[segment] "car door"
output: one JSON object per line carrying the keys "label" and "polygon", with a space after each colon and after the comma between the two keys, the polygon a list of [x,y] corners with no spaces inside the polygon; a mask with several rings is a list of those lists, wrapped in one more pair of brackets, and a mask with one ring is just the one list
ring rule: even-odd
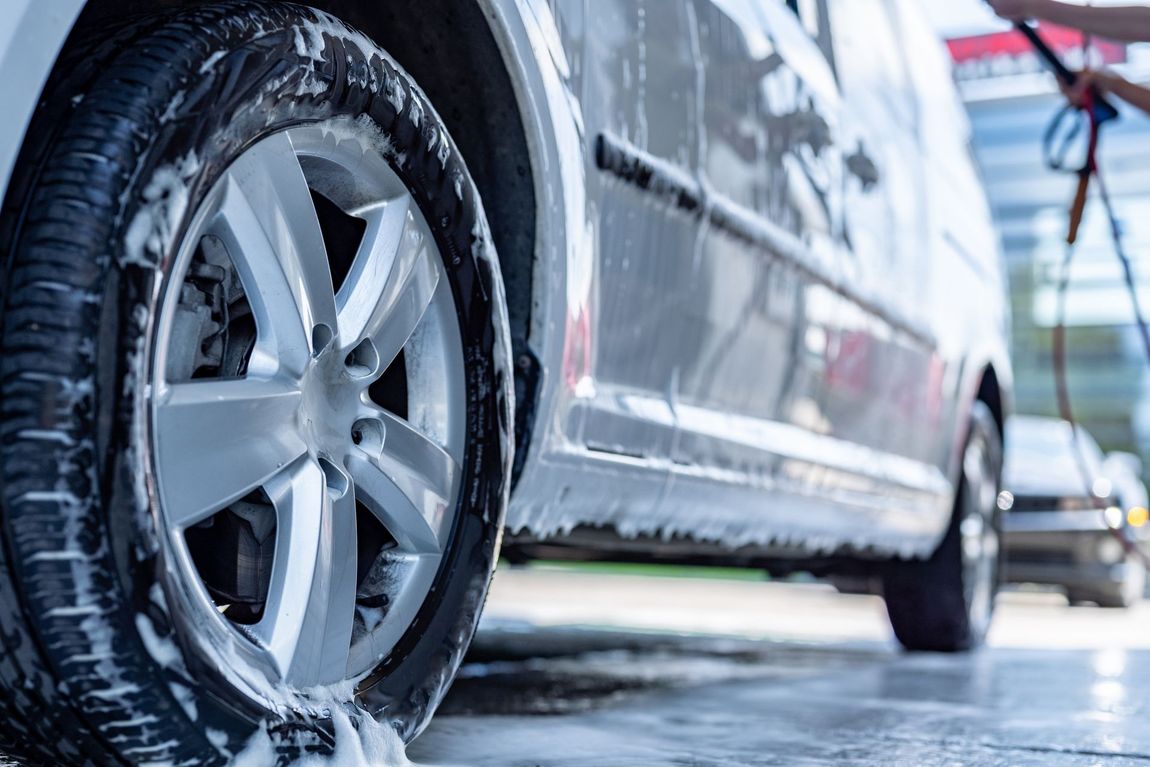
{"label": "car door", "polygon": [[[845,109],[830,61],[830,22],[823,0],[803,4],[804,17],[782,0],[607,0],[594,4],[558,0],[553,4],[561,38],[568,42],[571,93],[581,107],[581,128],[588,146],[586,242],[595,249],[594,267],[579,288],[586,310],[567,334],[583,377],[567,384],[574,397],[561,427],[572,444],[583,448],[582,465],[610,465],[616,476],[627,476],[626,497],[610,501],[623,517],[661,518],[669,526],[725,507],[730,526],[769,531],[771,522],[754,514],[771,497],[771,513],[816,530],[842,521],[837,512],[849,487],[854,502],[879,503],[892,464],[857,451],[857,445],[887,447],[890,433],[878,415],[862,422],[852,408],[889,412],[900,388],[877,375],[833,400],[833,366],[852,359],[840,351],[857,315],[877,355],[867,366],[897,362],[880,320],[894,313],[860,297],[852,278],[897,266],[886,254],[896,223],[880,222],[869,257],[851,256],[850,196],[889,217],[884,195],[891,187],[876,151],[895,153],[900,143],[859,143],[865,116]],[[652,498],[653,480],[662,472],[664,488]],[[854,163],[843,150],[862,148]]]}
{"label": "car door", "polygon": [[588,239],[596,249],[587,313],[573,335],[588,372],[582,382],[570,382],[576,396],[566,428],[572,440],[590,451],[592,460],[623,460],[649,474],[670,458],[674,427],[671,403],[684,336],[683,311],[691,293],[681,280],[680,266],[695,257],[701,224],[698,215],[650,187],[638,185],[613,163],[616,157],[624,164],[641,161],[693,179],[699,141],[696,129],[697,104],[691,8],[687,2],[647,3],[635,0],[604,0],[593,4],[559,1],[556,5],[563,34],[578,44],[571,80],[581,106],[591,163],[586,176],[589,202]]}
{"label": "car door", "polygon": [[[891,447],[890,415],[907,379],[892,325],[894,292],[883,276],[909,260],[912,244],[896,244],[895,230],[915,220],[913,202],[901,208],[891,201],[894,194],[913,197],[914,158],[902,169],[879,170],[915,143],[904,136],[914,123],[911,104],[891,118],[904,93],[882,94],[869,69],[857,84],[858,98],[843,100],[827,54],[831,20],[823,3],[805,3],[802,17],[784,0],[689,0],[652,5],[620,1],[602,3],[584,17],[581,100],[588,107],[588,131],[598,143],[599,172],[588,185],[598,203],[595,235],[599,251],[591,311],[593,383],[576,412],[578,440],[598,453],[669,460],[676,466],[731,470],[749,484],[770,477],[811,496],[827,488],[834,471],[858,463],[850,444]],[[841,50],[847,64],[874,65],[847,43]],[[638,189],[626,168],[638,164],[652,181]]]}
{"label": "car door", "polygon": [[587,449],[587,460],[624,465],[634,478],[664,469],[686,482],[654,504],[634,497],[625,504],[632,513],[653,513],[660,503],[693,503],[684,488],[696,479],[700,488],[721,475],[725,485],[762,486],[782,471],[805,493],[820,451],[800,436],[818,432],[824,423],[820,410],[843,223],[843,165],[835,139],[839,106],[834,76],[822,51],[784,0],[680,0],[657,3],[609,0],[593,5],[561,0],[554,5],[562,38],[571,41],[571,85],[581,106],[587,142],[594,146],[595,167],[588,170],[588,235],[597,250],[583,325],[572,334],[586,376],[568,384],[576,395],[564,427],[572,442]]}
{"label": "car door", "polygon": [[986,364],[987,345],[1001,346],[1002,352],[995,352],[997,374],[1010,375],[1005,353],[1005,338],[1009,336],[1009,313],[1003,268],[991,214],[973,154],[971,126],[957,89],[953,84],[952,61],[946,48],[938,41],[917,0],[893,0],[906,58],[914,63],[911,73],[918,100],[918,133],[925,184],[923,222],[928,223],[930,240],[917,267],[921,280],[913,293],[916,304],[908,309],[915,321],[928,323],[936,352],[930,361],[922,424],[912,449],[933,454],[932,464],[950,466],[956,445],[965,432],[971,374]]}
{"label": "car door", "polygon": [[848,175],[845,191],[845,223],[842,274],[846,290],[838,299],[824,406],[829,426],[835,436],[886,454],[919,460],[934,459],[942,370],[929,329],[929,303],[923,299],[928,293],[931,248],[923,153],[919,142],[917,97],[890,0],[829,0],[833,53],[843,99],[844,121],[850,125],[843,152]]}
{"label": "car door", "polygon": [[[841,164],[832,141],[835,85],[826,61],[782,0],[709,0],[684,0],[654,4],[630,0],[604,0],[590,13],[579,3],[559,3],[561,21],[582,30],[577,80],[588,140],[595,143],[596,167],[587,179],[594,210],[589,225],[597,249],[584,354],[590,371],[567,425],[572,438],[598,454],[693,465],[734,460],[762,469],[772,457],[761,445],[728,441],[731,422],[755,428],[766,422],[806,423],[817,418],[813,401],[823,372],[823,347],[803,341],[827,330],[824,285],[803,270],[833,271],[835,240],[841,227]],[[806,241],[803,268],[771,251],[781,238],[789,244],[801,237]],[[641,166],[643,179],[628,174]]]}
{"label": "car door", "polygon": [[706,139],[699,172],[708,182],[711,215],[693,260],[679,267],[679,282],[692,286],[693,298],[683,309],[691,343],[679,345],[676,463],[726,470],[739,467],[747,483],[776,482],[781,473],[800,485],[808,481],[816,460],[799,446],[811,444],[800,436],[818,432],[823,422],[820,401],[825,374],[838,246],[842,223],[842,162],[837,142],[839,105],[837,89],[829,64],[798,16],[781,0],[701,0],[696,3],[704,68],[699,80],[706,108],[700,122]]}

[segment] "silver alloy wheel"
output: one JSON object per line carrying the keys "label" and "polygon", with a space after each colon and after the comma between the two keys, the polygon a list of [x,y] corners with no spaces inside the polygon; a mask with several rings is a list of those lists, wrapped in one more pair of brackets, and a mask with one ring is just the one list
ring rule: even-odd
{"label": "silver alloy wheel", "polygon": [[968,610],[971,636],[984,637],[992,619],[1000,550],[999,530],[995,520],[998,490],[995,470],[987,445],[981,440],[974,440],[967,446],[963,463],[963,476],[964,488],[959,529],[962,561],[964,597]]}
{"label": "silver alloy wheel", "polygon": [[[465,435],[464,367],[457,315],[441,256],[425,220],[386,158],[387,147],[369,123],[341,119],[275,133],[250,147],[227,169],[200,206],[176,256],[156,331],[151,400],[152,458],[173,588],[199,643],[236,649],[229,657],[261,672],[272,682],[299,689],[362,678],[384,659],[409,627],[432,586],[455,522]],[[261,491],[274,511],[274,553],[259,619],[241,623],[224,616],[225,605],[213,598],[188,548],[187,531],[212,525],[216,514]],[[239,375],[189,378],[187,284],[194,258],[207,244],[227,254],[254,318],[255,330]],[[313,194],[318,194],[363,225],[363,235],[337,292]],[[406,385],[406,418],[375,403],[368,391],[401,356]],[[356,562],[363,549],[356,508],[365,507],[393,540],[366,568]],[[356,599],[365,571],[382,592],[370,605]]]}

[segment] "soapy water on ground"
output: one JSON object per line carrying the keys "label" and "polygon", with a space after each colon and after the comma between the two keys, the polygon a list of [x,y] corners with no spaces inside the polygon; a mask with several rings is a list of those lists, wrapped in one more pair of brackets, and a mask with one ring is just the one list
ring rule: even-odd
{"label": "soapy water on ground", "polygon": [[[968,655],[905,654],[892,642],[880,599],[841,595],[822,585],[789,585],[748,581],[625,577],[535,569],[499,572],[482,627],[457,679],[427,731],[405,750],[389,726],[338,715],[335,754],[302,759],[295,767],[813,767],[820,765],[871,767],[1150,767],[1150,625],[1150,604],[1127,611],[1069,607],[1060,595],[1037,593],[1005,593],[988,649]],[[274,763],[270,737],[260,734],[233,763],[239,767],[268,767]]]}
{"label": "soapy water on ground", "polygon": [[1129,611],[1069,607],[1061,594],[1013,591],[1003,595],[988,648],[972,654],[907,654],[893,642],[881,599],[839,594],[825,585],[621,576],[533,569],[500,572],[474,647],[432,725],[407,751],[421,765],[461,764],[500,767],[801,767],[824,765],[872,767],[1150,767],[1150,624],[1150,605],[1144,603]]}

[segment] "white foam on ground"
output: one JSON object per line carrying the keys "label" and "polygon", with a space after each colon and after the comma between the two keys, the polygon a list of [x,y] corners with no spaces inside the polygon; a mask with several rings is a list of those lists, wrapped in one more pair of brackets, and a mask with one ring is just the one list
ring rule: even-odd
{"label": "white foam on ground", "polygon": [[[293,762],[291,767],[417,767],[406,757],[406,748],[401,738],[389,724],[376,721],[365,712],[349,714],[341,707],[332,708],[335,739],[335,751],[329,755],[310,755]],[[243,750],[232,759],[231,767],[269,767],[276,763],[276,743],[265,727],[261,727],[250,739]]]}

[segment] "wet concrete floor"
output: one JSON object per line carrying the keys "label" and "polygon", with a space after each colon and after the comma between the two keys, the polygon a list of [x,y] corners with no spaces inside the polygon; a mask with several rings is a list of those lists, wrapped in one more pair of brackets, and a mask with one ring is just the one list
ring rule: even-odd
{"label": "wet concrete floor", "polygon": [[826,586],[717,579],[649,577],[536,568],[499,572],[486,610],[484,623],[458,679],[429,729],[409,748],[408,757],[420,767],[696,767],[852,765],[874,767],[1150,767],[1150,602],[1127,611],[1069,607],[1060,595],[1037,593],[1005,593],[987,649],[968,655],[905,654],[893,643],[879,599],[841,595]]}
{"label": "wet concrete floor", "polygon": [[967,656],[905,655],[892,643],[878,599],[838,595],[826,586],[602,575],[541,570],[500,572],[480,635],[459,679],[430,728],[408,751],[418,764],[574,767],[645,767],[649,765],[903,765],[918,767],[961,765],[1032,767],[1150,765],[1150,606],[1117,612],[1071,607],[1053,594],[1007,593],[988,648]]}

